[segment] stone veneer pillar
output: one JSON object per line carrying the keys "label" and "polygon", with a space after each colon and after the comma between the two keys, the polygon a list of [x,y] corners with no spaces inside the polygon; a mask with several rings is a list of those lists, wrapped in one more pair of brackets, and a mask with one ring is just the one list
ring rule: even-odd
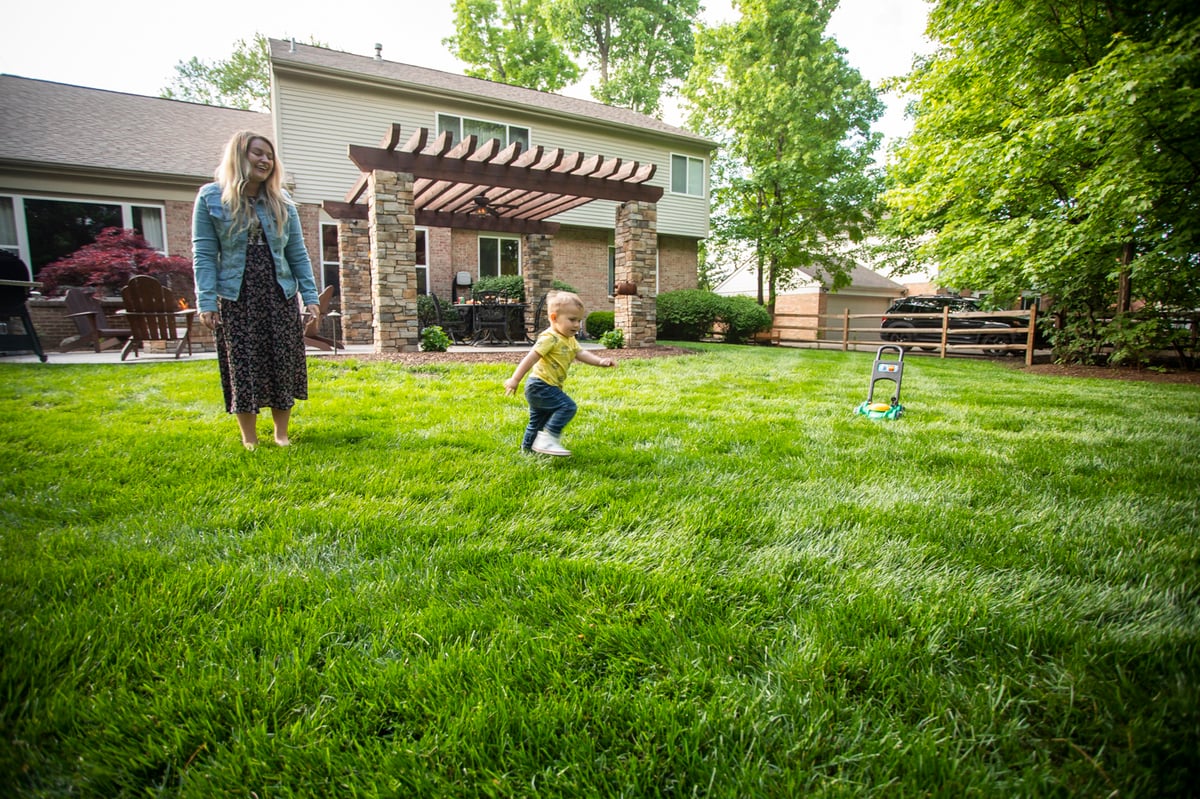
{"label": "stone veneer pillar", "polygon": [[554,276],[552,254],[553,236],[541,234],[526,234],[523,239],[522,263],[526,304],[526,328],[532,331],[532,335],[536,337],[540,330],[533,330],[538,305],[543,297],[552,289]]}
{"label": "stone veneer pillar", "polygon": [[416,244],[413,202],[413,175],[395,172],[372,171],[368,181],[370,235],[372,244],[370,256],[371,272],[371,295],[374,318],[374,353],[414,352],[419,349],[417,302]]}
{"label": "stone veneer pillar", "polygon": [[656,301],[654,292],[657,263],[657,212],[655,202],[629,201],[619,205],[616,210],[614,275],[616,283],[631,282],[637,286],[637,295],[618,294],[614,301],[614,326],[624,333],[626,346],[632,348],[653,346],[656,342]]}
{"label": "stone veneer pillar", "polygon": [[371,299],[371,254],[369,225],[364,221],[343,221],[338,223],[339,261],[339,286],[342,341],[348,344],[369,344],[373,342],[373,309]]}

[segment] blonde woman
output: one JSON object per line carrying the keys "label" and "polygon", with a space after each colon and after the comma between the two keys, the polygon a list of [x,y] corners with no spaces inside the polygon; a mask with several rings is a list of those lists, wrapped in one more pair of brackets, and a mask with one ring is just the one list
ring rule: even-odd
{"label": "blonde woman", "polygon": [[256,421],[260,408],[271,407],[274,442],[288,447],[290,412],[296,399],[307,399],[307,374],[303,335],[303,323],[296,298],[300,294],[308,317],[319,315],[318,293],[295,205],[282,185],[284,171],[271,140],[263,135],[245,130],[232,136],[211,182],[198,191],[193,214],[193,259],[198,308],[202,324],[214,332],[226,410],[236,416],[244,447],[253,450],[258,444]]}

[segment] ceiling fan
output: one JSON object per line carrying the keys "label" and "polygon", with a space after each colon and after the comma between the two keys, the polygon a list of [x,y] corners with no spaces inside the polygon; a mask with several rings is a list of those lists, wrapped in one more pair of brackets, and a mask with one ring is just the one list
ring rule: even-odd
{"label": "ceiling fan", "polygon": [[471,209],[470,213],[477,215],[490,215],[497,218],[501,216],[501,210],[514,207],[509,205],[492,203],[486,195],[481,193],[473,197],[475,208]]}

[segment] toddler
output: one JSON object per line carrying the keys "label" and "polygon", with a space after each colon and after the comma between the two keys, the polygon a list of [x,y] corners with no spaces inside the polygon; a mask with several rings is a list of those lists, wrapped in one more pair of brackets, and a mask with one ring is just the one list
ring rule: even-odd
{"label": "toddler", "polygon": [[599,356],[581,348],[575,337],[584,321],[584,304],[576,293],[555,291],[548,296],[547,303],[550,327],[540,333],[530,352],[520,361],[513,374],[504,384],[506,394],[513,395],[527,373],[532,372],[526,384],[525,394],[529,407],[529,422],[523,436],[522,450],[555,456],[568,456],[572,453],[561,445],[560,438],[564,428],[576,414],[577,405],[563,390],[569,366],[575,360],[601,367],[616,366],[614,359]]}

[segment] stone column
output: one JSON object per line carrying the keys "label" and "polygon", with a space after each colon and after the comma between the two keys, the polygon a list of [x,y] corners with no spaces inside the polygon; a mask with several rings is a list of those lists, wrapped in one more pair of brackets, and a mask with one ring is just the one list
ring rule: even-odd
{"label": "stone column", "polygon": [[533,329],[538,305],[546,294],[552,289],[554,276],[552,254],[553,236],[541,234],[526,234],[523,239],[522,263],[526,304],[526,326],[535,336],[542,331]]}
{"label": "stone column", "polygon": [[617,293],[614,302],[614,327],[624,333],[626,346],[632,348],[653,346],[656,342],[656,315],[655,282],[657,263],[657,212],[655,203],[639,201],[628,201],[617,206],[615,230],[615,284],[632,283],[636,288],[636,295]]}
{"label": "stone column", "polygon": [[371,294],[374,319],[374,353],[410,352],[419,350],[418,330],[415,219],[413,205],[413,178],[412,174],[373,171],[368,179],[369,217],[371,236]]}
{"label": "stone column", "polygon": [[341,220],[338,225],[339,259],[339,285],[342,340],[348,344],[369,344],[373,342],[373,314],[371,284],[371,263],[370,230],[367,222],[358,220],[349,221]]}

